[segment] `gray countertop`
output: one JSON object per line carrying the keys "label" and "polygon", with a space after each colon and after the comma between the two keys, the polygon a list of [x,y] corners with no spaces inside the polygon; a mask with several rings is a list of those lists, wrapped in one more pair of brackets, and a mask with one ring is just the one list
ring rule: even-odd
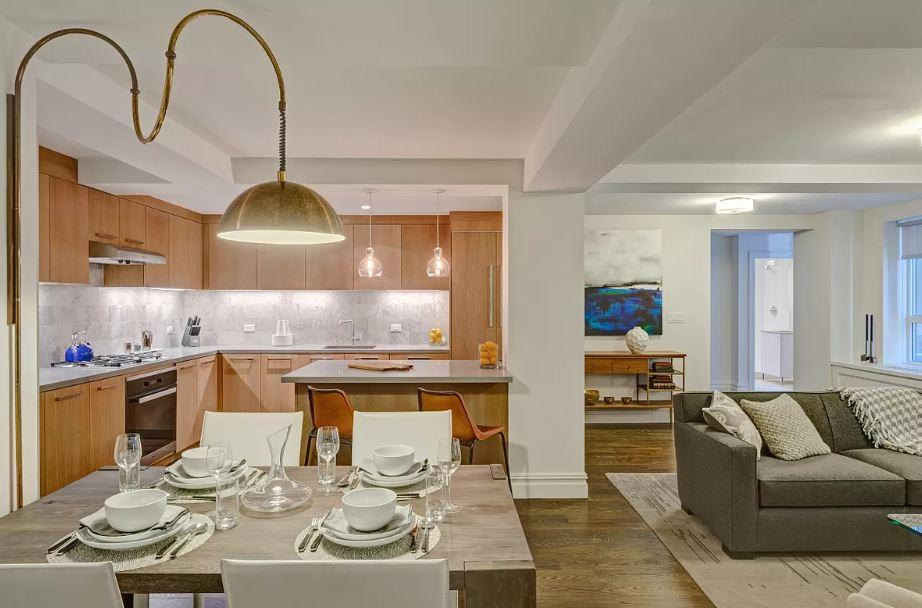
{"label": "gray countertop", "polygon": [[495,369],[481,369],[477,360],[426,360],[414,361],[412,370],[381,372],[355,369],[348,367],[351,361],[333,360],[313,361],[310,365],[284,375],[281,381],[290,383],[341,384],[397,384],[470,383],[474,384],[503,383],[510,383],[513,377],[502,367]]}
{"label": "gray countertop", "polygon": [[431,352],[444,353],[449,352],[449,346],[409,345],[379,345],[372,349],[367,348],[345,349],[324,349],[323,345],[305,344],[295,344],[290,346],[277,347],[261,345],[232,345],[167,348],[162,349],[163,357],[158,360],[128,367],[116,368],[88,367],[44,367],[39,369],[39,391],[46,391],[141,371],[170,363],[174,364],[187,360],[222,353],[261,353],[322,354],[340,354],[373,352],[394,353],[406,352],[415,353]]}

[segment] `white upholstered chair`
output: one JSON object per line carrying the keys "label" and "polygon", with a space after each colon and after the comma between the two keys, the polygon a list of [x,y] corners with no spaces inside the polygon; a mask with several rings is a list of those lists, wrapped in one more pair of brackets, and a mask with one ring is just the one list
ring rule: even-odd
{"label": "white upholstered chair", "polygon": [[878,579],[870,579],[858,593],[851,594],[847,600],[847,608],[922,608],[922,595]]}
{"label": "white upholstered chair", "polygon": [[380,446],[390,444],[403,444],[415,448],[417,460],[429,459],[433,463],[437,462],[439,440],[452,438],[451,411],[423,412],[356,412],[354,414],[352,456],[352,465],[368,468],[373,465],[373,451]]}
{"label": "white upholstered chair", "polygon": [[238,413],[205,411],[200,444],[204,446],[210,443],[225,442],[231,444],[234,460],[245,458],[250,466],[271,466],[271,458],[266,437],[290,425],[291,429],[282,463],[288,466],[299,466],[303,412],[285,413]]}
{"label": "white upholstered chair", "polygon": [[222,578],[229,608],[289,608],[297,606],[323,606],[340,608],[446,608],[449,604],[447,560],[426,560],[408,561],[366,560],[318,561],[264,561],[222,560]]}
{"label": "white upholstered chair", "polygon": [[5,608],[123,608],[122,600],[111,562],[83,564],[0,564],[0,605]]}

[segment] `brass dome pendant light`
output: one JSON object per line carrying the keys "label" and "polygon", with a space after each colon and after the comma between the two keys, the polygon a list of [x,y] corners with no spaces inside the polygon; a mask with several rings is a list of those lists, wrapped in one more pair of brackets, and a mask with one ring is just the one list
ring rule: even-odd
{"label": "brass dome pendant light", "polygon": [[372,227],[372,215],[371,211],[372,195],[377,191],[373,189],[367,189],[363,190],[368,194],[368,204],[365,206],[368,210],[368,222],[369,241],[366,250],[366,254],[359,263],[358,268],[358,274],[360,277],[371,278],[381,277],[383,273],[383,266],[380,260],[375,255],[371,237]]}
{"label": "brass dome pendant light", "polygon": [[136,137],[143,144],[152,143],[161,131],[170,101],[177,41],[184,28],[198,17],[207,15],[223,17],[237,24],[251,34],[269,58],[277,79],[279,94],[279,169],[275,180],[253,186],[236,197],[224,214],[219,225],[218,236],[224,239],[256,243],[283,244],[317,244],[345,240],[340,219],[331,206],[321,195],[309,188],[286,180],[286,110],[285,87],[280,67],[268,44],[253,27],[232,13],[215,9],[203,9],[189,13],[178,22],[171,34],[166,53],[166,71],[158,115],[150,132],[146,136],[142,131],[139,113],[140,92],[135,67],[124,49],[109,36],[87,28],[65,28],[47,34],[32,45],[23,56],[16,72],[13,90],[7,97],[7,324],[13,327],[13,356],[10,361],[10,375],[13,386],[14,457],[16,464],[16,507],[23,505],[22,452],[21,330],[21,147],[22,85],[26,70],[32,57],[50,41],[69,35],[89,36],[105,42],[117,52],[126,65],[131,81],[131,113]]}
{"label": "brass dome pendant light", "polygon": [[426,269],[427,276],[431,278],[441,278],[448,277],[450,273],[450,265],[447,259],[444,258],[440,244],[439,209],[440,195],[446,191],[443,189],[437,189],[432,191],[436,194],[436,244],[433,251],[434,254],[427,264]]}

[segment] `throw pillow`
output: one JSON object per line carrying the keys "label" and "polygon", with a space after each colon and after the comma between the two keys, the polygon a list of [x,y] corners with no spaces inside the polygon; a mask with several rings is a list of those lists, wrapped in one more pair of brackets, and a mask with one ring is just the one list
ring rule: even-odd
{"label": "throw pillow", "polygon": [[760,460],[763,440],[753,422],[734,400],[720,391],[714,391],[709,407],[703,408],[702,413],[710,428],[730,434],[747,443],[753,445],[756,449],[756,457]]}
{"label": "throw pillow", "polygon": [[783,460],[799,460],[807,457],[826,454],[831,452],[806,414],[797,402],[787,394],[783,394],[776,398],[765,402],[741,400],[741,407],[752,420],[773,456]]}

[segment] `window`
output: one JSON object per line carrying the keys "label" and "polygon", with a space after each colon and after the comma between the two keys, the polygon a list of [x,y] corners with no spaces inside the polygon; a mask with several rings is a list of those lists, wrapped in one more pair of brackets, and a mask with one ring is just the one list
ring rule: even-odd
{"label": "window", "polygon": [[900,270],[905,326],[906,359],[908,363],[922,365],[922,222],[917,221],[900,223]]}

